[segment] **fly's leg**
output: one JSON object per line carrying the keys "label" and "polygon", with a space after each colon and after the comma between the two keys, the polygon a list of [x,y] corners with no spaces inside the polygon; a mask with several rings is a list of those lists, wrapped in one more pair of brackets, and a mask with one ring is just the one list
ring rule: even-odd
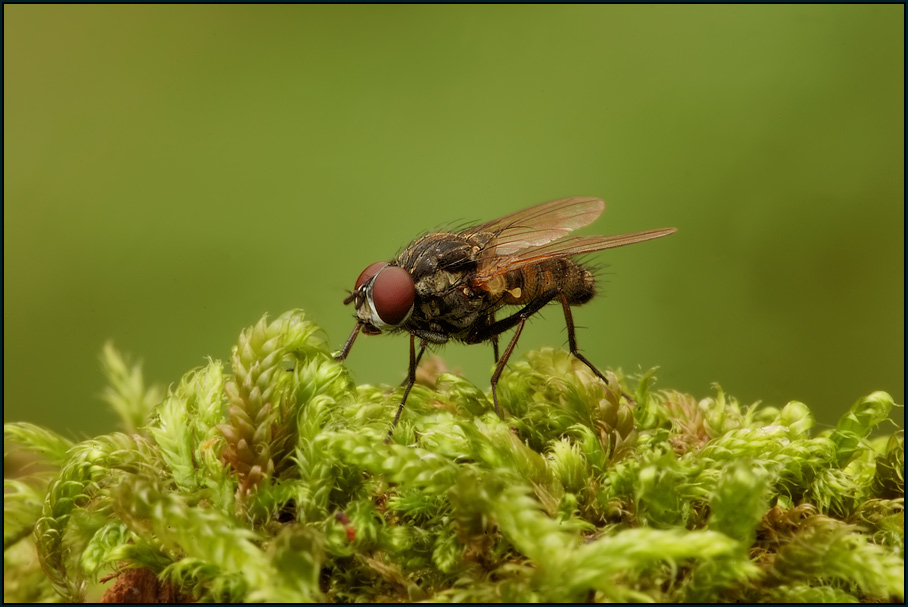
{"label": "fly's leg", "polygon": [[416,379],[415,374],[417,362],[422,356],[427,346],[427,342],[422,339],[419,353],[418,357],[415,352],[415,336],[410,333],[410,347],[409,351],[410,355],[409,369],[406,381],[406,387],[396,414],[384,442],[389,443],[404,408],[407,399]]}
{"label": "fly's leg", "polygon": [[426,342],[422,342],[420,350],[416,358],[415,365],[417,368],[419,364],[424,353],[426,349]]}
{"label": "fly's leg", "polygon": [[[488,339],[493,340],[493,346],[496,356],[496,369],[491,380],[492,395],[496,413],[501,417],[497,396],[496,385],[523,329],[526,320],[541,309],[559,293],[556,289],[542,295],[516,313],[502,320],[494,321],[493,316],[489,317],[490,322],[473,333],[466,339],[466,343],[479,343]],[[498,357],[498,335],[517,325],[517,330],[500,359]]]}
{"label": "fly's leg", "polygon": [[[493,346],[494,360],[496,364],[499,362],[499,343],[498,336],[497,334],[491,337],[492,344]],[[488,315],[488,324],[490,325],[494,324],[494,311]]]}
{"label": "fly's leg", "polygon": [[345,343],[341,351],[335,358],[336,361],[343,361],[348,355],[357,336],[360,331],[362,324],[358,322],[355,327],[353,331]]}
{"label": "fly's leg", "polygon": [[[426,349],[426,342],[422,341],[420,349],[415,361],[414,372],[415,374],[415,369],[417,368]],[[400,385],[403,386],[407,384],[410,380],[409,374],[402,382]],[[411,342],[413,337],[411,333]]]}
{"label": "fly's leg", "polygon": [[520,316],[515,333],[504,352],[503,356],[497,361],[497,365],[494,373],[491,379],[491,388],[495,410],[496,414],[502,419],[497,397],[497,390],[496,388],[498,381],[523,329],[527,318],[529,314]]}
{"label": "fly's leg", "polygon": [[540,310],[552,300],[558,294],[558,290],[551,290],[539,296],[533,301],[517,312],[506,318],[479,327],[462,340],[469,344],[475,344],[487,340],[493,339],[500,334],[514,327]]}
{"label": "fly's leg", "polygon": [[[575,335],[575,329],[569,304],[563,292],[560,297],[564,312],[567,329],[568,333],[569,347],[571,354],[577,358],[582,362],[599,378],[608,385],[608,381],[602,373],[585,357],[578,351]],[[632,403],[636,402],[631,396],[622,391],[621,394]]]}

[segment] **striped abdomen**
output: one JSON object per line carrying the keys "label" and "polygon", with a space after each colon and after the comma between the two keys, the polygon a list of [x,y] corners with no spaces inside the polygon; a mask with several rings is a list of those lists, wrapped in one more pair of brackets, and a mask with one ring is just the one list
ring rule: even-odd
{"label": "striped abdomen", "polygon": [[492,297],[500,296],[500,305],[527,305],[537,298],[553,291],[562,292],[570,305],[579,305],[588,302],[595,293],[595,280],[593,274],[569,258],[548,260],[510,272],[492,279],[484,287]]}

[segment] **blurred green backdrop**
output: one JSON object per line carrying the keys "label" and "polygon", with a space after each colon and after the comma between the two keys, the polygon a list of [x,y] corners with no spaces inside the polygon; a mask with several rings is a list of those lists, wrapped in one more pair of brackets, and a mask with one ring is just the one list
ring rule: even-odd
{"label": "blurred green backdrop", "polygon": [[[575,313],[579,344],[597,365],[634,371],[660,365],[660,385],[707,396],[714,381],[745,402],[803,400],[828,425],[859,397],[882,388],[904,403],[904,7],[900,5],[752,6],[181,6],[177,5],[81,6],[4,5],[4,420],[31,420],[77,436],[112,430],[114,417],[97,397],[104,384],[97,355],[106,339],[143,360],[147,378],[168,385],[208,356],[226,360],[240,330],[262,316],[302,306],[338,349],[355,323],[341,301],[364,266],[393,256],[417,234],[452,220],[486,220],[540,202],[572,195],[596,195],[608,201],[606,215],[584,233],[619,233],[674,225],[680,231],[670,238],[597,254],[603,294]],[[361,336],[348,361],[359,382],[396,384],[407,370],[407,338]],[[441,355],[478,385],[487,388],[492,362],[488,346],[448,345]],[[519,350],[566,343],[562,315],[554,307],[525,330]]]}

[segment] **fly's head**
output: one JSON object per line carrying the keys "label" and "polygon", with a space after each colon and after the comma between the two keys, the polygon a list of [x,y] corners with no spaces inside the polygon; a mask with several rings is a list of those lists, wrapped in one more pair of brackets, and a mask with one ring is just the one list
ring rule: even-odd
{"label": "fly's head", "polygon": [[379,334],[384,330],[392,330],[398,328],[409,319],[414,309],[415,293],[415,285],[409,273],[401,267],[385,262],[376,262],[367,267],[357,279],[353,292],[344,300],[344,304],[354,303],[357,317],[364,333],[372,335]]}

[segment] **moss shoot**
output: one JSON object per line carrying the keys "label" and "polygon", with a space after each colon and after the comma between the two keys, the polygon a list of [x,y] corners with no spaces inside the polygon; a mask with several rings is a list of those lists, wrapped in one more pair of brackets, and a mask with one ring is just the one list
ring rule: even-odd
{"label": "moss shoot", "polygon": [[[297,310],[244,330],[228,366],[216,360],[189,372],[166,392],[144,384],[141,371],[108,346],[101,355],[109,386],[104,396],[118,414],[124,430],[74,443],[46,429],[24,423],[5,423],[6,456],[28,459],[21,473],[4,480],[4,592],[6,601],[107,601],[331,602],[871,602],[904,600],[904,436],[889,419],[894,403],[888,394],[878,391],[856,402],[832,430],[816,431],[809,407],[794,401],[781,408],[742,405],[716,387],[714,396],[702,399],[670,390],[655,390],[652,372],[629,384],[612,372],[607,387],[566,351],[534,350],[509,366],[498,385],[505,421],[493,414],[489,394],[460,377],[423,370],[390,443],[384,441],[401,389],[354,384],[344,366],[336,362],[320,329]],[[620,397],[622,390],[634,395],[635,405]]]}

